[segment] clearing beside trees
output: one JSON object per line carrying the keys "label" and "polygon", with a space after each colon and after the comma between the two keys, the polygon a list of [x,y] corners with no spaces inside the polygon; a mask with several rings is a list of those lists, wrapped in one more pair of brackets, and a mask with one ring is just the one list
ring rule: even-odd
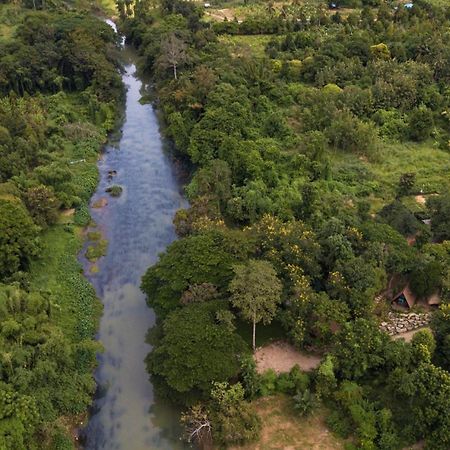
{"label": "clearing beside trees", "polygon": [[254,356],[257,366],[258,373],[263,373],[269,369],[273,369],[276,373],[289,372],[291,368],[297,364],[302,371],[309,371],[318,367],[321,361],[321,357],[300,352],[291,345],[285,342],[279,341],[257,349]]}
{"label": "clearing beside trees", "polygon": [[254,404],[263,424],[259,441],[245,446],[232,448],[231,450],[267,450],[271,449],[296,450],[339,450],[344,448],[343,442],[332,434],[327,428],[324,419],[324,411],[318,410],[308,417],[302,417],[294,410],[292,402],[287,396],[279,395],[258,399]]}

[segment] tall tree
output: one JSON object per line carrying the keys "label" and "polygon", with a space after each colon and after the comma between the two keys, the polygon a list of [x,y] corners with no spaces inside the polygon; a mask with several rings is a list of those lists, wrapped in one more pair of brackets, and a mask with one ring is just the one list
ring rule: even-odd
{"label": "tall tree", "polygon": [[219,301],[196,303],[185,306],[170,313],[164,321],[161,330],[163,335],[157,345],[147,357],[147,366],[155,381],[164,387],[169,387],[172,391],[176,401],[187,404],[192,403],[200,398],[208,397],[212,383],[216,381],[222,382],[233,378],[239,373],[239,355],[245,351],[245,345],[242,339],[234,331],[229,322],[217,320],[226,311],[226,305]]}
{"label": "tall tree", "polygon": [[174,79],[177,80],[177,67],[184,64],[188,61],[187,46],[181,39],[177,38],[175,34],[171,33],[161,44],[161,54],[159,58],[159,65],[165,69],[172,68],[173,72]]}
{"label": "tall tree", "polygon": [[230,284],[230,290],[232,294],[231,301],[234,307],[239,309],[243,318],[252,322],[253,326],[253,339],[252,341],[253,351],[256,347],[256,324],[262,321],[266,324],[271,322],[275,314],[277,306],[281,300],[282,285],[278,278],[275,270],[269,262],[261,260],[249,260],[248,264],[234,266],[235,277]]}
{"label": "tall tree", "polygon": [[28,213],[19,200],[9,201],[0,199],[0,277],[11,275],[16,271],[26,266],[30,258],[36,254],[38,250],[37,239],[38,227],[36,227]]}

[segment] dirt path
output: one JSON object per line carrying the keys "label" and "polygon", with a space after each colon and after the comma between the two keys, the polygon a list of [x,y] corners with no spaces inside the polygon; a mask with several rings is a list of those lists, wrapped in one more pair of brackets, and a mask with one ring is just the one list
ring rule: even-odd
{"label": "dirt path", "polygon": [[403,339],[404,340],[407,342],[410,342],[415,334],[420,331],[425,330],[430,330],[430,328],[428,327],[424,327],[402,333],[398,334],[392,336],[392,339],[397,340]]}
{"label": "dirt path", "polygon": [[320,363],[321,357],[300,352],[291,345],[284,342],[276,342],[267,346],[258,348],[255,353],[255,359],[258,373],[263,373],[269,369],[273,369],[277,373],[287,372],[297,364],[303,371],[309,371],[317,367]]}

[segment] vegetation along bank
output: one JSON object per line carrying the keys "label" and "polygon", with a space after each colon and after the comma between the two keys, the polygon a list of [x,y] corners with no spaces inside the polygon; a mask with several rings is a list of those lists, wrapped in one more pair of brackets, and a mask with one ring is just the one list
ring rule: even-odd
{"label": "vegetation along bank", "polygon": [[[143,276],[142,287],[159,318],[148,338],[154,347],[146,362],[158,394],[183,406],[186,438],[201,446],[225,447],[257,442],[266,435],[255,409],[265,404],[255,398],[283,393],[286,414],[320,414],[343,448],[376,449],[400,449],[421,441],[428,449],[450,449],[450,293],[449,97],[450,68],[449,11],[434,1],[420,0],[405,6],[403,2],[375,0],[324,2],[226,2],[210,5],[175,0],[118,2],[122,28],[141,56],[141,69],[152,75],[167,134],[175,142],[178,154],[195,164],[194,176],[186,188],[191,207],[176,214],[175,222],[180,237]],[[256,373],[251,348],[276,336],[323,357],[318,369],[306,374],[297,368],[286,374]],[[431,330],[419,331],[410,342],[394,340],[378,327],[392,308],[432,311]],[[227,8],[230,21],[216,10]]]}
{"label": "vegetation along bank", "polygon": [[101,308],[92,287],[83,277],[77,255],[81,248],[83,227],[89,223],[88,203],[97,183],[97,157],[108,132],[112,130],[118,116],[123,92],[116,55],[117,41],[112,29],[92,15],[93,2],[7,2],[0,3],[0,382],[0,449],[73,449],[71,429],[90,404],[95,387],[93,371],[100,346],[94,339]]}

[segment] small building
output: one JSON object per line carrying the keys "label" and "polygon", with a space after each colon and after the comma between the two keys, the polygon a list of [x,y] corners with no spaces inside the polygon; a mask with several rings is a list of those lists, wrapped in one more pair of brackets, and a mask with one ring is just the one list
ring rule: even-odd
{"label": "small building", "polygon": [[441,300],[438,292],[436,292],[427,298],[419,300],[413,293],[410,288],[409,283],[404,289],[394,296],[391,302],[391,306],[403,309],[411,309],[415,305],[419,303],[424,306],[427,306],[431,308],[435,308],[439,306],[441,302]]}
{"label": "small building", "polygon": [[396,295],[394,297],[390,303],[394,306],[410,309],[416,304],[417,298],[412,292],[408,284],[406,287]]}
{"label": "small building", "polygon": [[430,307],[435,308],[439,307],[441,300],[439,295],[437,292],[428,298],[427,302]]}

